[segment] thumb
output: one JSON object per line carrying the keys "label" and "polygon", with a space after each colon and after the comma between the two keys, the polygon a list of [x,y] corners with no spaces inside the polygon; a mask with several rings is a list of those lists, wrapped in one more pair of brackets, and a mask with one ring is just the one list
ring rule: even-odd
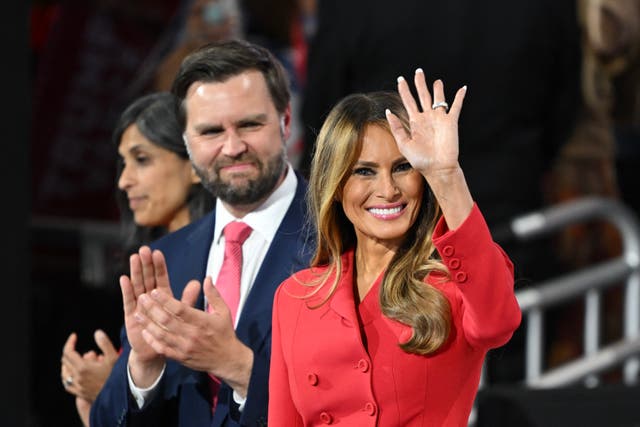
{"label": "thumb", "polygon": [[77,340],[77,334],[74,332],[72,332],[67,339],[63,347],[63,352],[71,352],[75,351],[75,348]]}
{"label": "thumb", "polygon": [[194,307],[197,301],[200,291],[200,283],[196,280],[191,280],[185,287],[182,294],[181,302],[185,303],[192,307]]}
{"label": "thumb", "polygon": [[118,357],[118,353],[111,341],[105,332],[99,329],[95,331],[94,336],[95,341],[105,357],[109,360],[113,360]]}
{"label": "thumb", "polygon": [[204,293],[207,299],[209,306],[211,306],[212,312],[220,315],[224,313],[230,313],[228,307],[226,303],[217,289],[213,283],[212,279],[209,276],[205,278],[204,285]]}

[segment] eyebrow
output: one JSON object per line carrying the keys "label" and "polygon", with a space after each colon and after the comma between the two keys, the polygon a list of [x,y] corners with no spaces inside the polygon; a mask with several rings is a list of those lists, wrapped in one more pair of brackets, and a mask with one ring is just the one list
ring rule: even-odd
{"label": "eyebrow", "polygon": [[[234,122],[234,126],[240,126],[249,123],[258,122],[262,123],[266,122],[268,118],[267,114],[259,113],[260,114],[251,115],[243,117],[239,119]],[[198,133],[202,133],[208,131],[224,131],[224,126],[219,123],[212,124],[208,123],[202,123],[194,125],[194,130]]]}
{"label": "eyebrow", "polygon": [[147,145],[139,144],[137,144],[133,146],[127,151],[130,153],[135,153],[149,151],[153,144]]}
{"label": "eyebrow", "polygon": [[268,117],[267,114],[255,114],[257,115],[253,115],[245,117],[239,120],[235,123],[236,125],[250,123],[255,122],[259,122],[263,123],[267,121]]}
{"label": "eyebrow", "polygon": [[128,147],[128,149],[122,153],[121,153],[119,148],[118,150],[118,155],[123,158],[123,154],[128,154],[126,153],[135,154],[136,152],[143,151],[144,151],[145,147],[143,145],[139,144],[135,144],[134,146]]}
{"label": "eyebrow", "polygon": [[[367,161],[363,160],[360,160],[356,161],[355,166],[371,167],[374,168],[379,167],[379,164],[376,162]],[[402,163],[407,162],[406,158],[402,156],[396,159],[392,162],[392,167],[394,167]]]}

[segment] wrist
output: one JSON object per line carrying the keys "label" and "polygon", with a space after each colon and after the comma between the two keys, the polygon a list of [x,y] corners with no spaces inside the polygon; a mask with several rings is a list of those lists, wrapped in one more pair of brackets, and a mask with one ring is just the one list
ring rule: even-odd
{"label": "wrist", "polygon": [[129,355],[128,364],[131,378],[135,385],[140,388],[146,388],[152,385],[157,379],[162,372],[165,364],[165,360],[164,357],[160,356],[150,359],[141,359],[136,352],[132,349]]}
{"label": "wrist", "polygon": [[241,342],[237,340],[237,349],[230,353],[234,355],[227,367],[225,374],[220,376],[237,394],[243,398],[246,398],[248,391],[249,384],[253,367],[254,355],[252,350]]}
{"label": "wrist", "polygon": [[422,174],[432,188],[435,186],[442,186],[444,187],[449,186],[453,183],[460,180],[460,179],[464,179],[464,175],[462,169],[459,164],[458,164],[445,168],[441,168],[437,170],[427,172]]}

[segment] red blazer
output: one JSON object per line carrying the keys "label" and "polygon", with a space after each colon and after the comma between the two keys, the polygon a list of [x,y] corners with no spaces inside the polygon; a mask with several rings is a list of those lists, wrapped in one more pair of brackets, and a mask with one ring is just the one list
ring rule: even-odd
{"label": "red blazer", "polygon": [[[272,426],[312,426],[330,424],[349,426],[467,426],[468,418],[478,386],[482,364],[487,351],[506,343],[520,323],[521,314],[513,289],[513,266],[505,253],[492,239],[479,209],[475,205],[471,214],[457,230],[448,230],[443,219],[438,223],[433,238],[438,251],[451,272],[451,281],[439,283],[428,277],[429,282],[444,293],[451,305],[452,325],[450,336],[445,346],[434,355],[421,356],[404,352],[397,345],[411,337],[411,328],[382,315],[379,302],[380,277],[357,308],[353,297],[353,250],[344,253],[342,279],[334,294],[327,303],[316,309],[309,308],[309,304],[318,301],[298,298],[311,288],[300,285],[317,278],[317,270],[303,270],[283,282],[278,289],[274,300],[268,424]],[[363,344],[361,329],[367,340]]]}

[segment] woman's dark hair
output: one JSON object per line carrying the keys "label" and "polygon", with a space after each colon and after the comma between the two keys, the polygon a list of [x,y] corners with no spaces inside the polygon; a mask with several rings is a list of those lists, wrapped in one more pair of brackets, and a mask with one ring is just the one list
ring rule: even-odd
{"label": "woman's dark hair", "polygon": [[[117,150],[124,132],[132,125],[136,125],[141,134],[153,144],[173,152],[183,159],[188,159],[188,154],[182,136],[182,129],[176,116],[177,106],[177,100],[170,92],[157,92],[141,96],[133,101],[120,115],[112,135],[112,141]],[[118,189],[116,193],[116,199],[120,213],[123,244],[123,255],[125,259],[142,245],[147,244],[167,233],[166,227],[147,227],[137,225],[134,220],[133,213],[128,205],[128,200],[125,192]],[[190,221],[197,220],[213,208],[214,201],[212,195],[200,184],[193,184],[190,190],[187,201],[189,209]],[[124,167],[123,161],[119,159],[117,165],[117,180],[120,176]]]}

